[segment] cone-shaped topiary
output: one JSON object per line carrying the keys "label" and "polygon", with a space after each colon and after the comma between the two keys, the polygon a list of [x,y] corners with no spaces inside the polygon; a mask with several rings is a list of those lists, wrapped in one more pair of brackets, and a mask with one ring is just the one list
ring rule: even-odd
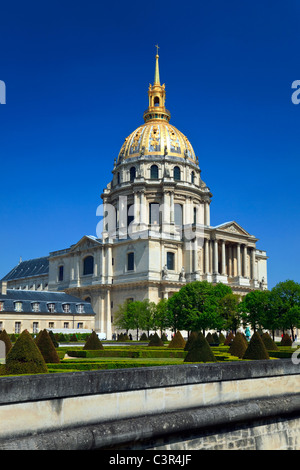
{"label": "cone-shaped topiary", "polygon": [[280,346],[290,346],[292,345],[292,341],[289,335],[287,333],[283,335],[282,339],[280,344],[282,345]]}
{"label": "cone-shaped topiary", "polygon": [[231,344],[228,352],[232,355],[241,358],[243,358],[248,346],[248,344],[246,340],[242,334],[238,332],[234,338]]}
{"label": "cone-shaped topiary", "polygon": [[6,357],[12,347],[12,343],[9,336],[8,335],[5,329],[0,333],[0,340],[4,342],[5,343],[5,347]]}
{"label": "cone-shaped topiary", "polygon": [[140,341],[148,341],[148,338],[145,332],[143,332],[140,338]]}
{"label": "cone-shaped topiary", "polygon": [[152,347],[153,346],[164,346],[164,345],[163,341],[159,337],[156,332],[155,333],[151,338],[148,344],[148,346]]}
{"label": "cone-shaped topiary", "polygon": [[224,342],[224,345],[228,345],[226,346],[230,345],[234,338],[234,335],[231,331],[228,336],[226,338]]}
{"label": "cone-shaped topiary", "polygon": [[98,336],[94,330],[91,335],[88,338],[83,348],[83,350],[100,350],[104,349],[104,348],[101,341],[99,340]]}
{"label": "cone-shaped topiary", "polygon": [[206,339],[202,333],[199,333],[196,339],[192,344],[191,348],[188,352],[184,360],[184,362],[213,362],[217,361]]}
{"label": "cone-shaped topiary", "polygon": [[256,331],[252,336],[247,348],[243,357],[243,359],[260,360],[265,359],[269,359],[269,355],[261,338],[261,337],[257,331]]}
{"label": "cone-shaped topiary", "polygon": [[39,349],[31,337],[27,330],[24,330],[19,337],[15,344],[12,348],[7,356],[6,360],[5,373],[9,375],[10,374],[24,374],[47,373],[48,371],[47,366],[41,353]]}
{"label": "cone-shaped topiary", "polygon": [[59,363],[60,361],[59,357],[48,332],[45,328],[39,334],[36,340],[36,344],[41,352],[46,363]]}
{"label": "cone-shaped topiary", "polygon": [[54,334],[52,330],[49,330],[48,332],[53,344],[55,348],[58,348],[59,347],[59,343],[58,343]]}
{"label": "cone-shaped topiary", "polygon": [[220,332],[219,339],[219,344],[224,344],[226,338],[225,337],[222,332],[221,334]]}
{"label": "cone-shaped topiary", "polygon": [[182,336],[181,332],[178,330],[172,339],[168,346],[168,348],[184,348],[186,343],[183,337]]}
{"label": "cone-shaped topiary", "polygon": [[191,332],[191,334],[189,336],[184,349],[185,351],[189,351],[191,348],[193,344],[193,343],[197,338],[198,337],[198,333],[196,332]]}
{"label": "cone-shaped topiary", "polygon": [[213,342],[213,337],[211,333],[210,332],[206,335],[206,339],[209,344],[212,344]]}
{"label": "cone-shaped topiary", "polygon": [[212,334],[213,342],[213,344],[219,345],[220,342],[218,334],[215,332]]}
{"label": "cone-shaped topiary", "polygon": [[269,334],[266,332],[267,333],[263,333],[263,334],[261,337],[265,346],[268,351],[278,351],[279,349],[278,347]]}

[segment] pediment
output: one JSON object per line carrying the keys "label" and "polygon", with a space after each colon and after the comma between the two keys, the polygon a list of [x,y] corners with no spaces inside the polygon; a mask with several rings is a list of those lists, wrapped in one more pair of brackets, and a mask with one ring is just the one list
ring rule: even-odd
{"label": "pediment", "polygon": [[217,228],[219,230],[225,231],[225,232],[234,234],[248,236],[248,237],[252,237],[252,235],[250,234],[238,224],[234,221],[233,221],[217,226],[219,227],[214,227]]}
{"label": "pediment", "polygon": [[70,252],[83,251],[85,251],[91,249],[96,246],[98,246],[101,244],[99,240],[98,241],[95,237],[89,236],[83,236],[81,240],[79,240],[76,244],[71,247]]}

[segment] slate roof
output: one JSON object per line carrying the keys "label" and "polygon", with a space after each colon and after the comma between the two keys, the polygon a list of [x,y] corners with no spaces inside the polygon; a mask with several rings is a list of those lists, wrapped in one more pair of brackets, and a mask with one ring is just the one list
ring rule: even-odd
{"label": "slate roof", "polygon": [[31,277],[33,276],[48,275],[49,271],[49,262],[48,257],[43,257],[21,262],[10,271],[7,275],[3,277],[2,281],[9,281],[14,280]]}
{"label": "slate roof", "polygon": [[[5,295],[0,293],[0,301],[4,301],[4,312],[14,312],[15,310],[14,302],[18,301],[22,302],[22,312],[17,313],[33,313],[32,303],[37,302],[39,303],[39,312],[33,312],[35,313],[50,314],[48,307],[48,303],[55,303],[55,312],[52,314],[61,314],[66,315],[70,314],[79,316],[88,314],[91,315],[95,315],[95,314],[90,303],[78,298],[62,292],[38,291],[11,289],[7,289],[7,294]],[[78,313],[76,308],[78,304],[84,304],[84,313]],[[65,313],[63,310],[63,304],[67,304],[66,303],[70,305],[70,313]]]}

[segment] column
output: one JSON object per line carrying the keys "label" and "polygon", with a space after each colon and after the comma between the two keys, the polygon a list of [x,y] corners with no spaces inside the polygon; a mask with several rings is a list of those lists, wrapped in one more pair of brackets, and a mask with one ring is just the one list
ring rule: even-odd
{"label": "column", "polygon": [[218,274],[218,241],[216,238],[214,241],[214,274]]}
{"label": "column", "polygon": [[222,275],[226,275],[226,251],[225,240],[222,240]]}
{"label": "column", "polygon": [[170,197],[170,223],[173,224],[174,224],[174,194],[175,193],[171,192]]}
{"label": "column", "polygon": [[254,248],[252,248],[251,253],[251,264],[252,278],[253,280],[257,279],[256,269],[255,260],[255,253],[256,249]]}
{"label": "column", "polygon": [[237,276],[241,276],[241,258],[240,243],[238,243],[237,246]]}
{"label": "column", "polygon": [[107,339],[111,339],[112,335],[111,318],[111,294],[109,289],[107,289],[106,294],[106,331]]}
{"label": "column", "polygon": [[228,271],[229,277],[233,277],[233,271],[232,254],[232,245],[229,245],[228,250]]}
{"label": "column", "polygon": [[209,240],[205,238],[204,243],[204,250],[205,260],[205,264],[204,268],[205,274],[208,274],[209,272]]}
{"label": "column", "polygon": [[243,262],[243,276],[246,277],[247,277],[247,245],[244,245]]}
{"label": "column", "polygon": [[210,207],[209,202],[205,202],[205,225],[210,226]]}

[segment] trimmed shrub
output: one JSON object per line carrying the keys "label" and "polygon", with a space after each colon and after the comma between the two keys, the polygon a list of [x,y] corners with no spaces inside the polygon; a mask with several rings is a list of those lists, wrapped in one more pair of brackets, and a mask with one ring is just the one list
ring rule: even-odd
{"label": "trimmed shrub", "polygon": [[224,345],[228,346],[229,345],[230,345],[234,338],[234,335],[231,331],[226,338],[224,342]]}
{"label": "trimmed shrub", "polygon": [[232,355],[240,358],[244,358],[243,357],[248,347],[248,344],[246,340],[242,334],[238,332],[234,338],[231,344],[228,352]]}
{"label": "trimmed shrub", "polygon": [[153,334],[148,344],[148,346],[152,347],[153,346],[155,347],[160,346],[164,346],[164,345],[163,341],[159,337],[156,332],[155,332],[154,336]]}
{"label": "trimmed shrub", "polygon": [[213,337],[211,333],[210,332],[206,335],[206,339],[209,344],[212,344],[213,342]]}
{"label": "trimmed shrub", "polygon": [[191,332],[191,333],[188,338],[187,342],[186,342],[184,350],[187,351],[189,351],[190,350],[192,346],[194,341],[197,339],[198,335],[198,333],[196,332]]}
{"label": "trimmed shrub", "polygon": [[269,359],[269,355],[267,350],[258,332],[256,331],[252,336],[252,337],[250,341],[243,357],[243,359],[258,360]]}
{"label": "trimmed shrub", "polygon": [[12,347],[12,343],[9,336],[8,335],[5,329],[0,333],[0,340],[4,342],[5,343],[5,347],[6,357]]}
{"label": "trimmed shrub", "polygon": [[170,348],[184,348],[186,343],[180,331],[177,331],[173,338],[172,339],[168,346]]}
{"label": "trimmed shrub", "polygon": [[206,339],[202,333],[199,333],[197,337],[193,343],[191,348],[188,352],[184,360],[184,362],[216,362],[216,359]]}
{"label": "trimmed shrub", "polygon": [[278,347],[269,334],[266,332],[267,333],[263,333],[263,334],[261,337],[266,348],[269,352],[269,350],[274,351],[279,351],[279,349]]}
{"label": "trimmed shrub", "polygon": [[140,338],[140,341],[148,341],[148,338],[145,332],[143,332]]}
{"label": "trimmed shrub", "polygon": [[286,332],[282,338],[281,342],[281,346],[290,346],[292,345],[292,341],[289,335]]}
{"label": "trimmed shrub", "polygon": [[70,342],[78,342],[78,339],[75,333],[74,333],[70,335]]}
{"label": "trimmed shrub", "polygon": [[36,344],[41,352],[46,363],[60,363],[60,360],[53,343],[49,334],[47,330],[45,329],[40,332],[40,333],[37,338],[36,343]]}
{"label": "trimmed shrub", "polygon": [[83,350],[99,350],[104,349],[104,348],[101,341],[99,340],[98,336],[94,330],[91,335],[88,338],[83,348]]}
{"label": "trimmed shrub", "polygon": [[225,337],[222,333],[220,333],[219,338],[219,344],[224,344],[226,338]]}
{"label": "trimmed shrub", "polygon": [[48,371],[47,366],[43,357],[39,349],[26,329],[24,330],[8,354],[6,359],[5,372],[7,375],[12,374],[24,374],[47,373]]}
{"label": "trimmed shrub", "polygon": [[213,344],[219,345],[220,341],[220,340],[218,335],[215,331],[212,335],[213,340]]}

